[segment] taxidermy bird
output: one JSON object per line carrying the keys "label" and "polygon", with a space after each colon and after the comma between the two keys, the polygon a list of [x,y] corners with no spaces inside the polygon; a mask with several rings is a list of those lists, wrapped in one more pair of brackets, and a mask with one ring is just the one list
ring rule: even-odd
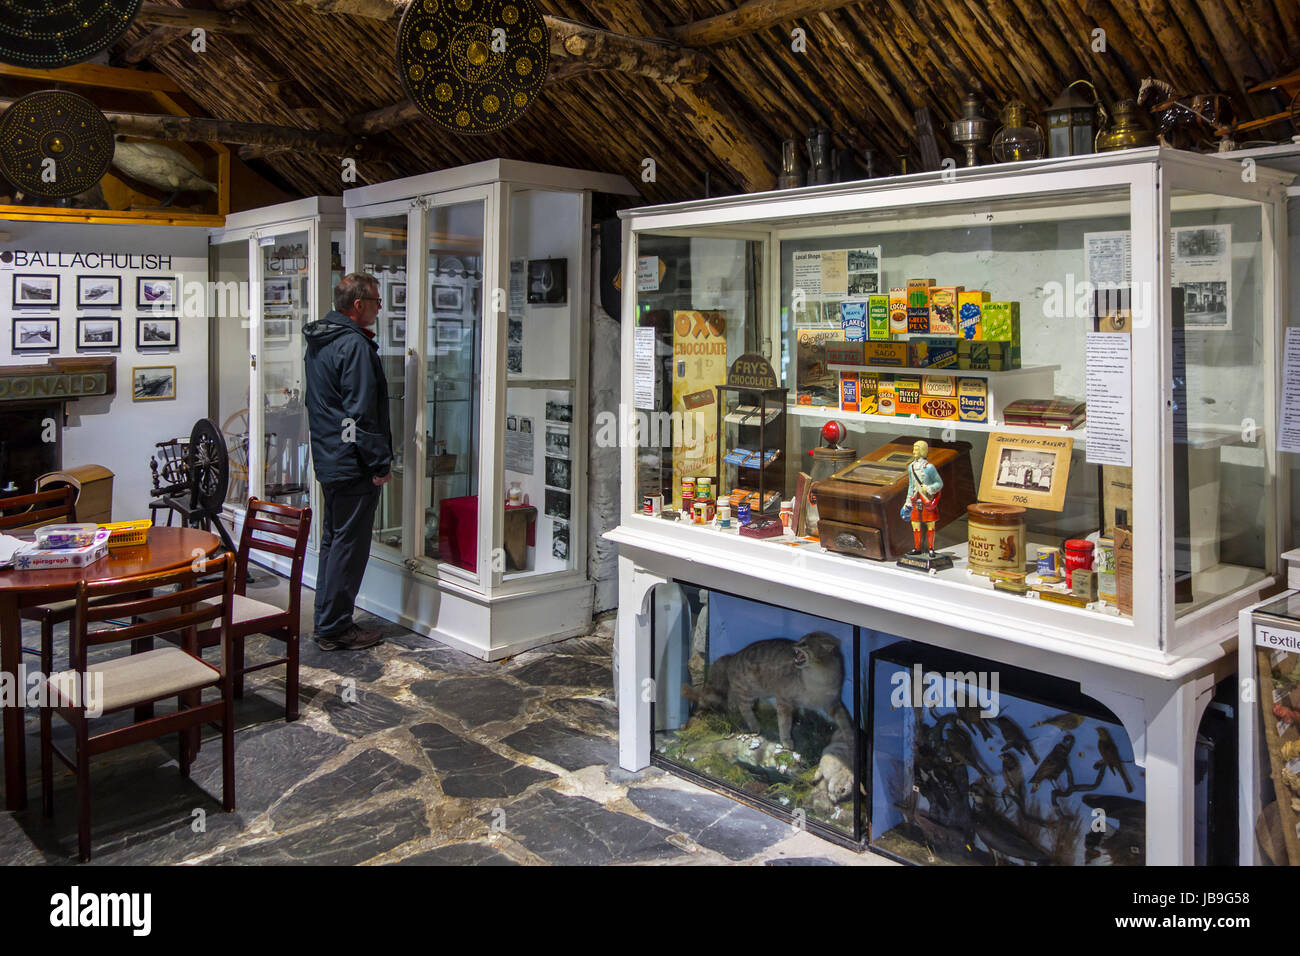
{"label": "taxidermy bird", "polygon": [[201,171],[187,158],[175,150],[159,143],[127,141],[118,134],[112,165],[130,178],[171,193],[163,205],[170,205],[179,193],[189,191],[218,191],[217,185],[203,177]]}

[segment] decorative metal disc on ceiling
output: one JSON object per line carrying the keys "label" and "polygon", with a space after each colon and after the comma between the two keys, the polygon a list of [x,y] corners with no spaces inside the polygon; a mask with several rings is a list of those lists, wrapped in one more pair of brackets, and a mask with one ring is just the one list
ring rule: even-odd
{"label": "decorative metal disc on ceiling", "polygon": [[109,169],[115,148],[113,134],[107,119],[91,102],[76,94],[56,90],[31,93],[15,101],[0,118],[0,171],[22,192],[53,198],[67,198],[79,195],[94,187]]}
{"label": "decorative metal disc on ceiling", "polygon": [[485,134],[499,131],[517,120],[535,99],[549,70],[549,37],[545,22],[532,0],[413,0],[403,13],[399,29],[397,59],[403,85],[416,106],[447,131],[468,134]]}
{"label": "decorative metal disc on ceiling", "polygon": [[0,0],[0,61],[22,67],[52,69],[84,62],[115,43],[126,31],[141,6],[141,0]]}

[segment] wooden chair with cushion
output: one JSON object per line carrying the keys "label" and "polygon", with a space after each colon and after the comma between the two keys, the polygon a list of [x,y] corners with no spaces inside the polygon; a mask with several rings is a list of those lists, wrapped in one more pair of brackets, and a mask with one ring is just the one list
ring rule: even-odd
{"label": "wooden chair with cushion", "polygon": [[[236,557],[236,579],[232,618],[232,675],[235,698],[243,697],[243,679],[245,674],[281,665],[286,667],[286,721],[294,721],[298,718],[299,674],[299,627],[303,565],[310,532],[311,511],[254,498],[249,498]],[[249,560],[253,551],[274,554],[290,560],[288,609],[284,609],[249,597],[246,593]],[[262,634],[286,642],[285,656],[246,668],[244,661],[244,645],[246,637]],[[200,628],[200,647],[215,646],[221,635]]]}
{"label": "wooden chair with cushion", "polygon": [[[232,677],[230,635],[234,588],[234,560],[229,554],[193,566],[160,574],[79,585],[73,620],[69,670],[46,677],[48,698],[40,713],[42,804],[46,817],[53,814],[53,759],[55,755],[76,774],[79,858],[84,862],[90,860],[90,757],[174,732],[179,734],[179,762],[182,775],[187,777],[197,747],[199,728],[208,721],[221,723],[223,806],[228,813],[235,809]],[[181,633],[181,647],[167,646],[88,665],[88,651],[92,647],[128,642],[137,649],[142,641],[169,632]],[[197,643],[199,626],[218,629],[223,638],[220,669],[202,660]],[[56,713],[72,726],[76,752],[68,756],[52,743],[52,717]],[[103,715],[132,709],[137,717],[132,723],[92,735],[91,726]],[[173,713],[152,717],[152,704],[176,696],[179,708]],[[200,694],[207,688],[217,688],[220,697],[203,704]],[[139,594],[166,588],[157,597]],[[142,706],[149,714],[139,718]]]}

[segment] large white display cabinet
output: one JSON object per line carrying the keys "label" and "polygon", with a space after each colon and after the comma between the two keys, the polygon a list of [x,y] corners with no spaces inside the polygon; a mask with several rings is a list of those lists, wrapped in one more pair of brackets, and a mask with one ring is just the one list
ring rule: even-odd
{"label": "large white display cabinet", "polygon": [[587,403],[591,193],[635,194],[622,177],[500,159],[345,191],[348,270],[376,274],[382,288],[377,337],[388,383],[396,460],[376,517],[371,560],[358,604],[365,609],[484,659],[500,658],[584,630],[590,623],[593,594],[586,558]]}
{"label": "large white display cabinet", "polygon": [[[1132,611],[1096,604],[1079,608],[1000,591],[968,568],[965,518],[940,531],[938,546],[956,560],[953,568],[928,574],[779,539],[766,541],[641,513],[644,494],[671,494],[678,483],[668,440],[627,435],[620,526],[610,533],[621,549],[618,640],[621,765],[634,771],[650,763],[653,737],[676,702],[674,688],[644,693],[666,669],[651,634],[673,610],[661,586],[681,582],[1067,680],[1114,715],[1145,779],[1147,863],[1179,863],[1193,860],[1193,749],[1199,720],[1217,683],[1233,672],[1237,613],[1277,586],[1279,553],[1290,544],[1290,490],[1276,445],[1282,330],[1285,325],[1288,173],[1159,148],[730,197],[625,211],[623,274],[663,275],[647,292],[625,283],[623,354],[623,402],[641,412],[669,412],[672,377],[685,371],[678,354],[656,383],[636,380],[638,329],[654,325],[660,359],[673,350],[677,310],[722,311],[727,365],[751,351],[767,357],[790,396],[786,425],[787,496],[828,418],[848,426],[847,445],[864,454],[902,435],[968,443],[977,487],[994,432],[1070,438],[1068,486],[1060,509],[1031,508],[1025,517],[1029,545],[1058,544],[1116,523],[1114,488],[1131,484],[1131,500],[1121,504],[1132,538]],[[1112,381],[1107,395],[1129,398],[1108,416],[1106,466],[1100,466],[1102,409],[1090,410],[1096,447],[1089,453],[1089,426],[1059,431],[1005,426],[992,406],[989,422],[906,419],[798,404],[798,329],[835,319],[809,311],[816,283],[843,284],[834,259],[810,276],[806,252],[855,250],[860,292],[886,292],[922,276],[1020,303],[1023,370],[983,373],[991,390],[1007,395],[1026,374],[1036,379],[1029,397],[1085,399],[1100,356],[1085,280],[1110,277],[1130,290],[1131,328],[1125,330],[1128,374]],[[655,384],[654,409],[637,407]]]}
{"label": "large white display cabinet", "polygon": [[[210,314],[209,333],[210,378],[209,417],[221,428],[229,452],[230,472],[226,509],[237,526],[250,495],[298,507],[313,505],[318,501],[312,472],[304,397],[304,326],[332,308],[333,289],[342,276],[344,241],[342,201],[335,197],[314,197],[228,215],[224,228],[211,231],[209,241]],[[318,528],[313,528],[313,541],[318,540]]]}

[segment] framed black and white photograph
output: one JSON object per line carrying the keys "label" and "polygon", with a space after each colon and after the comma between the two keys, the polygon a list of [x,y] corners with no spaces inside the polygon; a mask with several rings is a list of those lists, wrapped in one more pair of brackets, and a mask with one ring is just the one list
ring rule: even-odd
{"label": "framed black and white photograph", "polygon": [[120,347],[121,321],[120,317],[100,316],[91,316],[77,318],[77,349],[115,349]]}
{"label": "framed black and white photograph", "polygon": [[569,402],[547,400],[546,405],[546,414],[545,416],[547,421],[563,423],[567,424],[572,422],[572,404]]}
{"label": "framed black and white photograph", "polygon": [[136,348],[145,349],[176,348],[179,344],[179,321],[177,317],[146,317],[137,317],[136,327],[137,333]]}
{"label": "framed black and white photograph", "polygon": [[56,351],[59,347],[59,325],[57,317],[41,318],[17,318],[13,318],[12,338],[12,352],[35,351]]}
{"label": "framed black and white photograph", "polygon": [[570,458],[570,433],[568,427],[559,427],[547,424],[546,433],[546,442],[545,449],[547,455]]}
{"label": "framed black and white photograph", "polygon": [[570,519],[571,497],[569,493],[548,488],[545,491],[545,508],[544,513],[548,516],[559,518],[566,520]]}
{"label": "framed black and white photograph", "polygon": [[567,560],[569,556],[570,542],[570,527],[567,522],[555,519],[552,523],[552,557],[562,560]]}
{"label": "framed black and white photograph", "polygon": [[527,268],[527,301],[531,304],[562,304],[567,302],[567,259],[545,259],[541,260],[529,260]]}
{"label": "framed black and white photograph", "polygon": [[176,366],[159,366],[157,367],[132,367],[132,400],[136,402],[176,399]]}
{"label": "framed black and white photograph", "polygon": [[566,459],[551,457],[547,456],[545,460],[545,485],[567,490],[571,490],[571,462]]}
{"label": "framed black and white photograph", "polygon": [[508,330],[507,339],[508,345],[515,346],[522,346],[523,332],[523,324],[521,318],[512,315],[508,320]]}
{"label": "framed black and white photograph", "polygon": [[288,344],[292,338],[292,329],[290,317],[285,316],[265,316],[263,322],[263,341],[266,346],[278,346]]}
{"label": "framed black and white photograph", "polygon": [[462,288],[458,286],[444,285],[435,283],[432,288],[432,296],[433,308],[435,312],[461,312],[463,308],[464,293]]}
{"label": "framed black and white photograph", "polygon": [[52,275],[36,274],[15,274],[13,278],[13,307],[21,308],[57,307],[59,303],[59,293],[60,277],[56,274]]}
{"label": "framed black and white photograph", "polygon": [[1058,512],[1063,509],[1070,467],[1073,442],[1072,438],[1013,435],[995,432],[989,436],[979,491],[979,500]]}
{"label": "framed black and white photograph", "polygon": [[392,282],[388,284],[387,293],[388,300],[385,306],[391,310],[404,312],[406,308],[407,286],[406,282]]}
{"label": "framed black and white photograph", "polygon": [[122,281],[120,276],[100,276],[89,275],[77,277],[77,308],[121,308],[121,299]]}
{"label": "framed black and white photograph", "polygon": [[177,305],[179,297],[179,280],[175,277],[137,277],[137,307],[144,309],[170,309]]}
{"label": "framed black and white photograph", "polygon": [[405,318],[391,320],[390,331],[391,344],[395,346],[405,345],[407,337],[407,322]]}
{"label": "framed black and white photograph", "polygon": [[507,350],[507,372],[511,374],[522,374],[523,370],[523,351],[521,346],[516,346],[510,345]]}
{"label": "framed black and white photograph", "polygon": [[293,277],[272,277],[263,279],[263,306],[286,306],[291,304],[293,299]]}
{"label": "framed black and white photograph", "polygon": [[457,320],[438,319],[436,323],[436,342],[440,345],[458,345],[462,342],[463,329],[462,324]]}

